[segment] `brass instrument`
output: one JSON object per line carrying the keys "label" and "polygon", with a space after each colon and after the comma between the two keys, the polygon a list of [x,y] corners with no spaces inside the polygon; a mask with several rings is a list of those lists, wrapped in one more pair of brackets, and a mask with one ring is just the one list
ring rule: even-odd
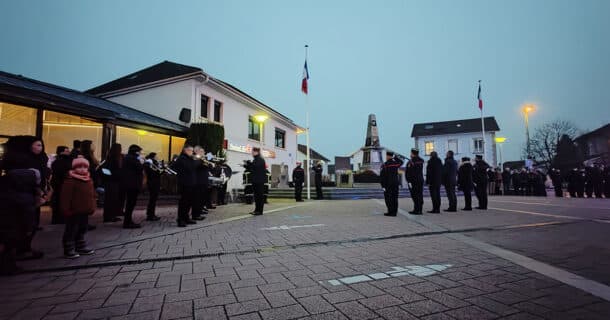
{"label": "brass instrument", "polygon": [[202,155],[196,154],[192,157],[196,160],[198,160],[202,162],[203,164],[204,165],[210,168],[214,168],[216,165],[215,163],[206,159],[205,155]]}
{"label": "brass instrument", "polygon": [[151,159],[147,159],[146,162],[152,170],[159,173],[159,174],[163,174],[176,175],[177,173],[167,165],[165,164],[163,160],[157,166]]}

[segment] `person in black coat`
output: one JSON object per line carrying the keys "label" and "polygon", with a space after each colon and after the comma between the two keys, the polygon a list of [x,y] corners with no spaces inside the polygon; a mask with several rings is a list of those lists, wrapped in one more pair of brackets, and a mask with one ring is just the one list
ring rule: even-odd
{"label": "person in black coat", "polygon": [[406,179],[409,185],[409,189],[414,206],[413,210],[408,213],[412,214],[416,214],[418,215],[422,214],[423,206],[423,186],[424,182],[423,171],[424,160],[419,157],[419,150],[414,147],[411,151],[411,158],[408,162],[406,166]]}
{"label": "person in black coat", "polygon": [[131,145],[129,148],[127,153],[124,158],[121,179],[121,186],[125,193],[125,204],[123,228],[130,229],[141,228],[140,224],[134,222],[132,217],[139,193],[140,193],[143,183],[143,160],[140,154],[142,148],[137,145]]}
{"label": "person in black coat", "polygon": [[595,167],[592,165],[585,167],[585,193],[588,199],[593,197],[594,189],[594,183]]}
{"label": "person in black coat", "polygon": [[123,215],[123,211],[125,203],[125,193],[122,189],[121,181],[124,158],[121,144],[115,143],[111,147],[105,160],[102,166],[102,171],[101,178],[104,190],[103,220],[105,223],[112,222],[117,222],[122,220],[118,217]]}
{"label": "person in black coat", "polygon": [[203,161],[206,158],[205,151],[201,146],[195,146],[194,149],[196,168],[195,166],[196,183],[194,189],[194,195],[191,213],[192,220],[203,220],[206,218],[202,215],[208,213],[208,210],[204,207],[212,208],[211,204],[209,184],[210,171],[211,167]]}
{"label": "person in black coat", "polygon": [[430,158],[427,163],[426,170],[426,182],[429,188],[430,195],[433,208],[427,213],[440,213],[441,198],[440,194],[440,190],[442,182],[442,162],[439,158],[437,152],[433,151],[430,154]]}
{"label": "person in black coat", "polygon": [[549,173],[549,175],[553,185],[556,198],[557,197],[563,197],[562,184],[562,177],[561,172],[558,168],[553,168]]}
{"label": "person in black coat", "polygon": [[246,162],[245,168],[250,171],[252,181],[253,193],[254,191],[255,210],[250,214],[255,215],[261,215],[263,214],[265,198],[264,195],[265,185],[268,181],[267,175],[266,164],[260,153],[260,148],[254,147],[252,151],[253,160]]}
{"label": "person in black coat", "polygon": [[156,203],[159,195],[161,179],[160,164],[156,158],[156,153],[152,152],[145,157],[144,170],[146,177],[146,183],[149,197],[148,199],[146,215],[147,215],[146,221],[156,221],[160,220],[160,217],[156,216],[155,211],[156,207]]}
{"label": "person in black coat", "polygon": [[580,173],[577,168],[573,168],[569,173],[567,177],[568,185],[568,192],[571,198],[576,198],[577,196],[578,182]]}
{"label": "person in black coat", "polygon": [[471,193],[473,188],[473,168],[469,157],[462,157],[462,163],[458,170],[458,188],[463,192],[464,196],[465,206],[462,210],[467,211],[472,211],[472,197]]}
{"label": "person in black coat", "polygon": [[323,198],[322,183],[322,176],[323,170],[322,166],[320,162],[318,162],[312,169],[314,172],[314,177],[316,192],[316,199],[318,200],[322,200]]}
{"label": "person in black coat", "polygon": [[519,178],[518,180],[520,184],[519,185],[520,191],[519,195],[527,195],[528,179],[528,175],[527,170],[526,168],[522,168],[520,173],[519,174]]}
{"label": "person in black coat", "polygon": [[489,166],[483,159],[481,155],[476,155],[474,168],[473,169],[473,181],[475,185],[475,194],[478,200],[479,205],[476,209],[487,210],[487,202],[488,198],[487,189],[488,178],[487,173]]}
{"label": "person in black coat", "polygon": [[64,218],[59,207],[59,202],[61,190],[61,186],[66,176],[72,167],[72,158],[70,154],[70,149],[66,146],[58,146],[56,150],[56,157],[51,166],[51,170],[52,174],[50,183],[53,190],[51,202],[52,213],[51,224],[60,224],[64,223]]}
{"label": "person in black coat", "polygon": [[596,165],[595,165],[592,170],[593,170],[593,174],[592,181],[594,192],[596,198],[602,198],[603,190],[603,172],[601,167]]}
{"label": "person in black coat", "polygon": [[293,169],[292,176],[292,180],[294,185],[295,191],[295,200],[298,202],[303,202],[302,195],[303,185],[305,177],[305,173],[303,168],[301,166],[301,162],[297,162],[296,165],[295,169]]}
{"label": "person in black coat", "polygon": [[403,165],[403,161],[395,157],[395,153],[387,151],[386,156],[386,162],[382,165],[380,173],[380,179],[381,185],[384,191],[384,198],[388,212],[383,215],[387,216],[396,216],[398,209],[398,201],[400,180],[399,179],[398,169]]}
{"label": "person in black coat", "polygon": [[232,175],[232,169],[226,162],[226,160],[222,160],[219,165],[218,167],[220,172],[220,177],[224,179],[224,183],[222,185],[219,189],[218,199],[218,205],[226,205],[227,203],[227,192],[228,182]]}
{"label": "person in black coat", "polygon": [[185,227],[189,224],[196,224],[196,222],[189,218],[189,212],[191,209],[195,200],[195,195],[194,190],[197,183],[196,169],[199,164],[193,157],[194,148],[189,145],[185,145],[180,155],[170,166],[173,170],[177,172],[177,181],[178,191],[180,195],[180,199],[178,205],[177,223],[179,227]]}
{"label": "person in black coat", "polygon": [[510,193],[511,180],[512,176],[509,168],[505,168],[503,172],[502,173],[503,191],[503,195],[509,195]]}
{"label": "person in black coat", "polygon": [[606,199],[610,198],[610,165],[606,165],[604,169],[603,170],[604,183],[603,185],[604,195]]}
{"label": "person in black coat", "polygon": [[447,212],[457,212],[457,198],[455,189],[457,184],[457,172],[458,168],[457,163],[454,158],[454,154],[453,151],[449,150],[446,155],[446,156],[443,168],[443,183],[445,187],[446,192],[449,204]]}
{"label": "person in black coat", "polygon": [[585,194],[586,177],[586,173],[584,168],[581,168],[578,175],[577,176],[576,192],[578,197],[580,198],[584,198]]}

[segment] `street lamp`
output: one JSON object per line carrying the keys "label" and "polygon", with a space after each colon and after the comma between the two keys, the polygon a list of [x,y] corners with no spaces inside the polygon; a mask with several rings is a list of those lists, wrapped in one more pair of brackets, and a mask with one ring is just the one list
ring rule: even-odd
{"label": "street lamp", "polygon": [[531,154],[530,149],[530,144],[529,123],[529,113],[533,112],[536,110],[536,106],[533,104],[526,104],[522,106],[522,111],[524,115],[525,124],[526,132],[526,142],[527,154],[528,158]]}
{"label": "street lamp", "polygon": [[505,137],[495,137],[494,140],[499,146],[499,159],[500,166],[503,170],[502,166],[503,164],[502,153],[502,144],[508,139]]}
{"label": "street lamp", "polygon": [[265,121],[269,118],[267,115],[263,114],[258,114],[260,115],[256,115],[253,117],[255,121],[259,126],[259,142],[261,150],[261,155],[263,151],[263,125]]}

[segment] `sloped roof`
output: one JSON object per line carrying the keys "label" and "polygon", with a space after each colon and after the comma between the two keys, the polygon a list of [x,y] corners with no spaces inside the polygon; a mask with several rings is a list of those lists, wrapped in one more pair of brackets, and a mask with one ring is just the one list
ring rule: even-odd
{"label": "sloped roof", "polygon": [[[480,118],[474,118],[472,119],[467,119],[448,121],[438,122],[422,123],[414,124],[412,130],[411,137],[415,137],[450,134],[465,133],[478,132],[482,131],[481,120]],[[484,117],[485,131],[499,131],[500,129],[494,117]]]}
{"label": "sloped roof", "polygon": [[45,108],[99,119],[117,120],[128,123],[134,123],[150,127],[167,130],[174,132],[185,132],[188,128],[172,122],[93,95],[75,90],[28,78],[22,76],[0,71],[0,96],[12,100],[19,99],[25,101],[39,101]]}
{"label": "sloped roof", "polygon": [[[330,162],[330,160],[314,150],[315,149],[310,148],[310,158],[314,160],[322,160],[326,162]],[[307,147],[306,145],[298,144],[298,151],[306,155],[307,153]]]}
{"label": "sloped roof", "polygon": [[195,67],[168,61],[164,61],[154,65],[140,70],[125,76],[90,89],[85,92],[96,95],[133,87],[157,81],[176,77],[199,72],[202,72],[202,69]]}
{"label": "sloped roof", "polygon": [[610,137],[610,123],[591,131],[587,133],[583,134],[575,139],[576,140],[583,140],[588,138],[592,136],[601,136]]}

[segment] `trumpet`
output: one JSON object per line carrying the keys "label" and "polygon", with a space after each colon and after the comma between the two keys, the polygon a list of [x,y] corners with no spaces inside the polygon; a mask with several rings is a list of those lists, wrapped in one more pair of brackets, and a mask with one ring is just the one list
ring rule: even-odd
{"label": "trumpet", "polygon": [[157,172],[160,174],[164,174],[175,175],[178,174],[162,161],[158,164],[155,164],[151,159],[147,159],[146,162],[152,170]]}
{"label": "trumpet", "polygon": [[214,162],[207,160],[205,156],[203,155],[196,154],[195,156],[194,154],[194,159],[201,161],[204,165],[210,167],[210,168],[214,168],[216,165]]}

